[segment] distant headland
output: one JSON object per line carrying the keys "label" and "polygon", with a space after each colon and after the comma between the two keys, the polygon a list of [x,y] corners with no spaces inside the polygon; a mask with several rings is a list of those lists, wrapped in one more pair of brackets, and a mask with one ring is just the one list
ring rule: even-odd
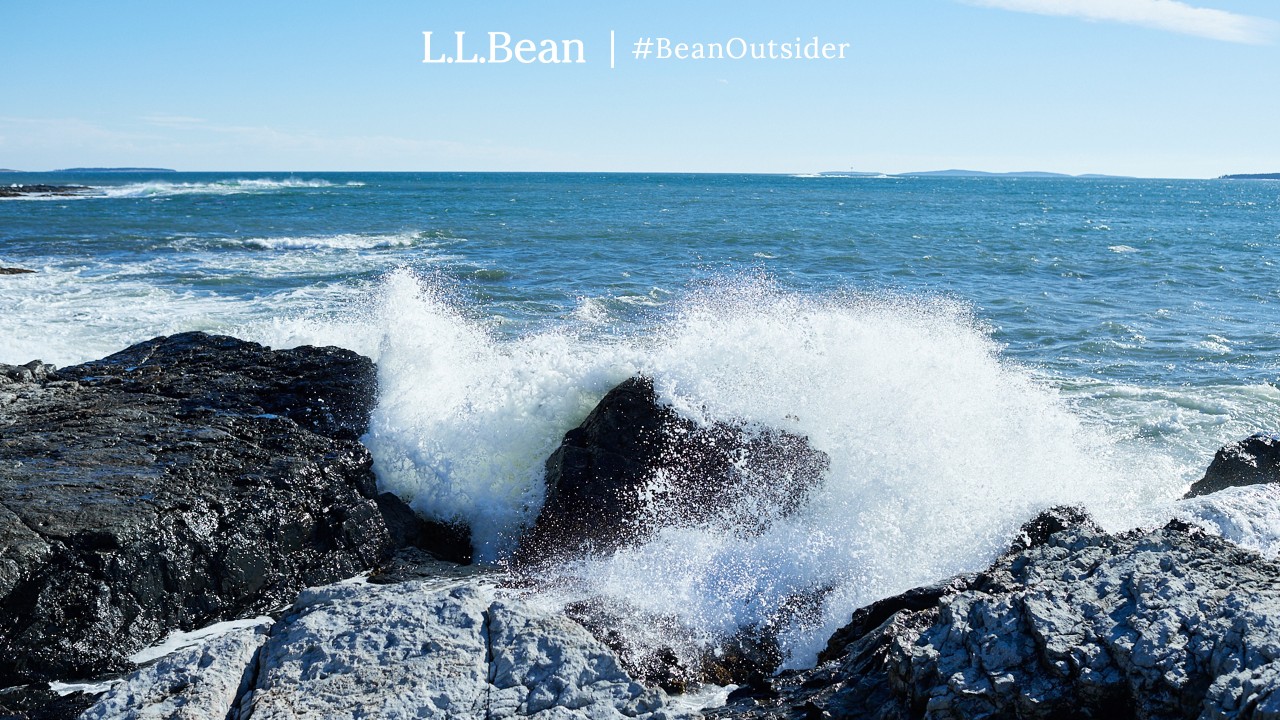
{"label": "distant headland", "polygon": [[27,171],[9,168],[0,168],[0,173],[24,174],[33,173],[69,173],[92,174],[127,173],[176,173],[178,170],[163,168],[128,167],[74,167],[43,171]]}
{"label": "distant headland", "polygon": [[1065,178],[1088,179],[1134,179],[1129,176],[1123,176],[1096,174],[1088,174],[1074,175],[1060,173],[1037,171],[993,172],[959,169],[950,169],[946,170],[897,173],[887,173],[856,171],[834,171],[818,173],[823,176],[876,177],[898,177],[902,178],[923,177],[958,178],[982,177],[989,178]]}
{"label": "distant headland", "polygon": [[75,168],[66,168],[53,171],[53,172],[70,173],[173,173],[178,171],[172,169],[162,168],[121,167],[119,168],[97,167],[79,167]]}
{"label": "distant headland", "polygon": [[1267,173],[1265,174],[1234,174],[1224,175],[1219,179],[1236,180],[1280,180],[1280,173]]}

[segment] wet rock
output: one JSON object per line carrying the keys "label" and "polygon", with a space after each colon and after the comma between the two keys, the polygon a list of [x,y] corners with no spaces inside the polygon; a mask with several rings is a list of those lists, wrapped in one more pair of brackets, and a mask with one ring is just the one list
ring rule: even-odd
{"label": "wet rock", "polygon": [[1051,537],[1058,533],[1068,530],[1087,531],[1100,534],[1103,530],[1081,506],[1058,506],[1041,512],[1036,517],[1022,525],[1006,555],[1012,555],[1047,543]]}
{"label": "wet rock", "polygon": [[34,274],[36,271],[24,268],[10,267],[0,267],[0,275]]}
{"label": "wet rock", "polygon": [[391,540],[378,508],[370,455],[358,442],[374,400],[374,367],[370,361],[346,350],[308,347],[279,351],[226,337],[190,333],[148,341],[105,359],[52,373],[43,365],[0,368],[0,620],[0,687],[41,679],[83,678],[130,668],[128,656],[176,629],[188,630],[226,619],[256,615],[287,605],[303,587],[331,582],[371,569],[391,553]]}
{"label": "wet rock", "polygon": [[419,580],[450,580],[463,581],[492,574],[492,568],[480,565],[461,564],[441,559],[437,556],[411,546],[397,549],[391,559],[380,565],[368,578],[368,582],[374,584],[391,584]]}
{"label": "wet rock", "polygon": [[1258,433],[1219,449],[1202,479],[1194,483],[1184,499],[1202,496],[1228,488],[1280,482],[1280,435],[1269,433]]}
{"label": "wet rock", "polygon": [[812,447],[806,438],[788,432],[722,421],[703,427],[659,403],[651,379],[636,376],[610,391],[578,428],[571,430],[546,463],[546,499],[535,524],[522,539],[514,560],[517,566],[586,553],[608,554],[624,544],[640,542],[665,525],[714,524],[746,534],[760,533],[777,517],[790,514],[803,505],[810,490],[819,484],[830,463],[826,454]]}
{"label": "wet rock", "polygon": [[1071,525],[1018,552],[1007,554],[984,572],[878,603],[879,610],[859,611],[851,625],[836,635],[817,668],[772,679],[765,693],[733,697],[728,706],[708,713],[711,718],[780,718],[853,717],[874,719],[941,718],[1223,718],[1270,717],[1280,706],[1280,604],[1280,564],[1182,523],[1174,522],[1162,529],[1108,535],[1085,523]]}
{"label": "wet rock", "polygon": [[36,360],[20,366],[0,364],[0,385],[19,383],[27,383],[40,382],[48,379],[49,375],[57,369],[53,366]]}
{"label": "wet rock", "polygon": [[594,597],[569,603],[564,613],[586,628],[617,655],[623,667],[631,676],[648,685],[679,694],[698,691],[705,684],[718,686],[759,684],[778,670],[785,658],[780,642],[781,632],[791,628],[812,628],[821,625],[823,604],[833,587],[820,587],[789,596],[769,612],[756,624],[744,626],[729,634],[713,633],[687,624],[677,617],[649,612],[623,600]]}
{"label": "wet rock", "polygon": [[441,560],[462,564],[472,563],[472,542],[469,528],[463,525],[441,523],[425,519],[418,515],[398,497],[391,493],[382,493],[376,497],[376,501],[387,525],[394,546],[398,548],[415,548],[426,552]]}
{"label": "wet rock", "polygon": [[0,690],[0,720],[74,720],[80,716],[82,712],[94,703],[97,695],[93,694],[74,692],[63,695],[53,692],[47,684],[41,683],[36,685],[12,687]]}
{"label": "wet rock", "polygon": [[82,194],[90,190],[88,186],[67,185],[26,184],[28,185],[18,185],[0,186],[0,198],[8,198],[39,195],[77,195]]}

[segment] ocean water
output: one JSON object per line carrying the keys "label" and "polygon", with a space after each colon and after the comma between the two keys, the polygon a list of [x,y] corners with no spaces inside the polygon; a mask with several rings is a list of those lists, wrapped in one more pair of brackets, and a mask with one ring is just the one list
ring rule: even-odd
{"label": "ocean water", "polygon": [[751,539],[717,527],[673,527],[641,547],[560,567],[557,586],[623,600],[643,612],[676,617],[714,639],[764,619],[789,596],[826,589],[820,617],[782,633],[791,664],[804,665],[854,608],[890,593],[985,565],[1035,511],[1060,503],[1084,504],[1113,531],[1184,516],[1268,554],[1280,551],[1280,493],[1258,487],[1187,502],[1177,500],[1222,444],[1259,430],[1277,429],[1280,394],[1280,183],[1166,180],[867,178],[711,175],[238,173],[129,175],[0,175],[0,183],[79,183],[93,187],[85,196],[0,200],[0,266],[30,267],[36,274],[0,276],[0,362],[80,363],[157,335],[195,329],[228,333],[280,347],[310,343],[346,345],[379,361],[380,402],[368,437],[380,482],[427,516],[471,523],[481,558],[499,562],[540,507],[544,459],[611,386],[638,372],[651,375],[663,400],[694,419],[734,418],[804,434],[833,460],[828,477],[804,510]]}

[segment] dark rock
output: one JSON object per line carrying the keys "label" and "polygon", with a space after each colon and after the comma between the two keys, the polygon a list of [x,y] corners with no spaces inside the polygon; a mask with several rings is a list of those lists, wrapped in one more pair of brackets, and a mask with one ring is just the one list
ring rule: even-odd
{"label": "dark rock", "polygon": [[762,532],[775,517],[785,516],[800,508],[829,467],[829,458],[801,436],[775,429],[754,427],[738,422],[717,422],[705,428],[659,403],[651,379],[637,376],[611,390],[577,429],[570,430],[546,464],[546,501],[533,527],[523,538],[514,559],[517,566],[586,553],[608,554],[624,544],[640,542],[663,526],[713,524],[747,534]]}
{"label": "dark rock", "polygon": [[1280,706],[1280,657],[1271,648],[1280,647],[1280,564],[1180,522],[1161,529],[1107,535],[1088,522],[1076,522],[1018,552],[1007,553],[985,571],[935,588],[923,588],[859,611],[850,625],[836,634],[816,669],[771,678],[766,693],[749,692],[733,697],[727,706],[707,713],[709,718],[778,718],[841,717],[904,720],[911,718],[1016,718],[1027,720],[1070,718],[1236,718],[1272,716]]}
{"label": "dark rock", "polygon": [[28,269],[11,267],[0,267],[0,275],[34,274],[36,271]]}
{"label": "dark rock", "polygon": [[[936,606],[940,599],[969,589],[974,586],[979,576],[975,574],[959,575],[939,584],[911,589],[899,595],[879,600],[854,612],[849,624],[834,633],[818,660],[822,663],[839,657],[846,648],[874,631],[897,613],[905,611],[920,611]],[[1048,542],[1053,535],[1071,529],[1099,533],[1103,531],[1083,508],[1061,506],[1046,510],[1022,526],[1004,557],[1008,557]]]}
{"label": "dark rock", "polygon": [[472,563],[472,547],[470,529],[463,525],[441,523],[422,518],[397,496],[391,493],[382,493],[376,497],[376,501],[385,521],[394,546],[398,548],[414,548],[425,551],[438,559],[460,564]]}
{"label": "dark rock", "polygon": [[22,185],[0,186],[0,198],[6,198],[36,195],[76,195],[81,194],[89,190],[88,186],[70,185],[55,185],[32,184],[28,185]]}
{"label": "dark rock", "polygon": [[1258,433],[1219,449],[1202,479],[1194,483],[1184,499],[1206,495],[1227,488],[1280,482],[1280,435],[1269,433]]}
{"label": "dark rock", "polygon": [[22,383],[41,382],[45,380],[57,369],[53,366],[36,360],[19,366],[0,364],[0,386],[11,382]]}
{"label": "dark rock", "polygon": [[[705,684],[762,687],[778,669],[785,658],[779,643],[781,632],[789,628],[811,626],[820,623],[823,602],[833,588],[825,587],[789,596],[759,624],[741,628],[729,637],[717,637],[684,624],[679,618],[645,612],[628,603],[596,597],[570,604],[565,609],[565,614],[586,628],[617,655],[624,668],[634,678],[672,693],[686,693]],[[635,642],[633,638],[663,637],[664,644],[654,646]]]}
{"label": "dark rock", "polygon": [[[660,687],[667,692],[682,693],[698,686],[706,680],[700,661],[705,653],[703,647],[704,637],[675,617],[644,612],[629,604],[597,597],[566,605],[564,612],[566,617],[580,624],[617,656],[621,665],[630,675],[646,685]],[[636,642],[632,638],[653,637],[655,628],[665,642],[660,647],[650,647]]]}
{"label": "dark rock", "polygon": [[90,706],[98,696],[94,694],[78,693],[59,695],[51,691],[45,683],[35,685],[21,686],[0,690],[0,720],[74,720]]}
{"label": "dark rock", "polygon": [[1023,524],[1006,554],[1011,555],[1045,544],[1055,534],[1069,530],[1088,531],[1101,534],[1102,529],[1083,508],[1071,506],[1057,506],[1044,511],[1031,520]]}
{"label": "dark rock", "polygon": [[443,559],[412,546],[397,549],[389,560],[378,567],[368,578],[368,582],[374,584],[394,584],[422,580],[456,580],[479,579],[489,576],[499,577],[493,566],[461,564]]}
{"label": "dark rock", "polygon": [[818,662],[823,663],[839,658],[847,652],[847,648],[877,630],[887,621],[899,613],[925,610],[936,606],[941,598],[969,589],[974,581],[974,577],[962,575],[940,584],[915,588],[895,596],[879,600],[854,612],[850,623],[836,631],[829,639],[827,646],[819,655]]}
{"label": "dark rock", "polygon": [[125,392],[156,395],[179,400],[184,407],[259,415],[266,419],[282,415],[312,433],[338,439],[358,439],[365,432],[377,399],[377,370],[371,360],[341,348],[301,347],[275,353],[260,345],[228,337],[195,332],[150,340],[130,347],[107,358],[60,371],[59,376],[99,386],[115,387]]}
{"label": "dark rock", "polygon": [[266,612],[290,603],[299,589],[349,577],[375,566],[390,554],[391,541],[377,505],[370,455],[359,442],[373,402],[375,374],[372,362],[346,350],[308,347],[279,351],[225,337],[190,333],[146,342],[105,359],[52,373],[44,365],[0,368],[0,558],[0,686],[40,679],[88,677],[129,667],[128,656],[176,629],[189,630],[212,622]]}

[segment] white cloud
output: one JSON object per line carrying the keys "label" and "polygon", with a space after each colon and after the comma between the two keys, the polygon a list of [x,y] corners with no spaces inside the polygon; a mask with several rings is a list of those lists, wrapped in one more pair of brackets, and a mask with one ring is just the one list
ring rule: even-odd
{"label": "white cloud", "polygon": [[1229,42],[1252,44],[1269,44],[1278,24],[1269,20],[1216,9],[1193,6],[1178,0],[965,0],[968,4],[1046,15],[1077,17],[1090,20],[1119,22]]}

